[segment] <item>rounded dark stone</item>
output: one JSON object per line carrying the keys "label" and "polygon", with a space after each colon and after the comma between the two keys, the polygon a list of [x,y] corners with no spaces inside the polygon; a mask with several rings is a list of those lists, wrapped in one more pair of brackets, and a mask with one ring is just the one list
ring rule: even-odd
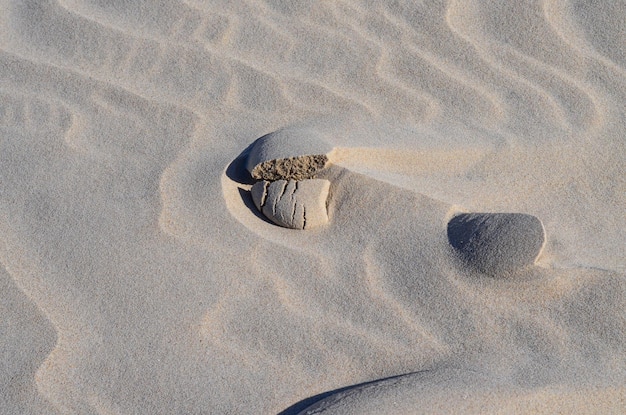
{"label": "rounded dark stone", "polygon": [[495,276],[504,275],[521,268],[534,264],[544,245],[545,239],[545,233],[543,225],[537,217],[531,215],[518,213],[467,213],[456,216],[449,221],[447,229],[448,239],[451,246],[456,249],[469,264],[481,272]]}

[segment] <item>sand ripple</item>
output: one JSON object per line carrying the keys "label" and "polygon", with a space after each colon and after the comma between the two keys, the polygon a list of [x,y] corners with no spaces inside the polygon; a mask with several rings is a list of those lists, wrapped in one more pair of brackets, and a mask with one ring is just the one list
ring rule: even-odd
{"label": "sand ripple", "polygon": [[[451,365],[483,374],[486,385],[508,385],[514,407],[521,386],[538,390],[539,401],[585,393],[595,386],[599,401],[614,402],[624,384],[626,229],[625,140],[626,65],[623,24],[626,11],[620,2],[533,0],[503,2],[346,0],[341,2],[237,1],[185,1],[6,0],[0,8],[0,248],[2,290],[4,367],[0,372],[0,412],[119,413],[277,413],[307,397],[371,380],[429,369],[438,383],[458,392],[465,387],[441,374]],[[330,145],[328,225],[300,233],[274,226],[258,213],[248,193],[253,182],[240,171],[246,149],[255,139],[281,128],[307,122],[322,130]],[[460,212],[524,212],[542,219],[547,243],[536,264],[512,280],[490,279],[462,265],[451,251],[445,234],[448,220]],[[430,397],[418,379],[393,400],[414,392]],[[376,394],[366,394],[351,407],[356,410]]]}

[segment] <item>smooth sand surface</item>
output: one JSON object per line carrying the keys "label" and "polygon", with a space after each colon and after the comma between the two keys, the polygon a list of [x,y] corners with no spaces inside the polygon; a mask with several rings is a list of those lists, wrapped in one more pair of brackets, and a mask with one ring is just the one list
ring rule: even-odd
{"label": "smooth sand surface", "polygon": [[[505,413],[624,413],[626,397],[626,79],[625,5],[617,1],[377,1],[298,2],[277,0],[199,1],[0,0],[0,414],[292,414]],[[327,211],[328,223],[305,231],[275,225],[254,205],[249,167],[259,161],[322,154],[328,156],[327,167],[314,166],[314,177],[330,182],[325,206],[318,194],[306,198]],[[451,219],[470,213],[523,213],[540,219],[546,238],[537,260],[520,227],[489,240],[480,258],[497,258],[489,272],[461,257],[447,236]],[[254,153],[253,142],[278,130],[283,144],[266,153]],[[522,265],[501,273],[505,250]],[[283,210],[298,213],[291,199]]]}

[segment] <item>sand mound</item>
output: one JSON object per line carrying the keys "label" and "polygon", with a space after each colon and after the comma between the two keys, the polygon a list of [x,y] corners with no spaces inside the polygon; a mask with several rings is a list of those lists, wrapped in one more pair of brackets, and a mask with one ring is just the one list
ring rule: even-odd
{"label": "sand mound", "polygon": [[[5,0],[0,7],[0,397],[0,414],[275,414],[304,399],[342,387],[401,374],[452,366],[486,374],[485,382],[436,370],[401,389],[370,388],[353,397],[377,413],[412,413],[432,404],[449,404],[447,413],[465,413],[464,400],[486,388],[485,408],[514,414],[502,405],[511,395],[546,394],[565,384],[572,393],[549,399],[578,405],[560,412],[577,414],[592,388],[622,391],[626,381],[626,200],[624,2],[560,1],[283,1],[165,1]],[[542,219],[548,237],[538,266],[531,266],[543,240],[537,221],[515,216],[500,229],[453,220],[451,241],[445,230],[460,205],[464,212],[528,212]],[[314,224],[314,209],[327,224],[306,233],[274,225],[309,228]],[[617,401],[610,396],[592,407],[599,413],[610,413]],[[330,189],[305,190],[311,178],[330,180]],[[516,278],[481,278],[484,272]]]}
{"label": "sand mound", "polygon": [[247,167],[253,178],[268,180],[288,179],[300,180],[313,177],[317,172],[325,166],[328,161],[327,154],[333,147],[312,130],[302,129],[282,129],[259,138],[252,146],[247,161]]}
{"label": "sand mound", "polygon": [[257,208],[269,219],[276,224],[287,228],[298,229],[309,229],[320,226],[328,222],[327,206],[326,202],[330,185],[330,181],[318,179],[310,179],[301,181],[289,180],[280,180],[272,182],[264,181],[257,182],[251,189],[251,196]]}
{"label": "sand mound", "polygon": [[545,241],[545,232],[541,221],[532,215],[513,213],[469,213],[456,216],[449,221],[447,230],[449,242],[470,265],[482,272],[495,276],[500,276],[533,264],[543,248]]}
{"label": "sand mound", "polygon": [[620,413],[624,403],[623,397],[626,392],[624,387],[581,387],[573,388],[566,384],[538,389],[524,387],[505,379],[496,379],[476,371],[450,368],[439,370],[424,371],[375,381],[340,389],[299,412],[298,415],[310,415],[322,413],[333,415],[429,414],[448,414],[452,413],[473,414],[537,414],[560,413],[598,414],[598,405],[602,405],[602,413]]}

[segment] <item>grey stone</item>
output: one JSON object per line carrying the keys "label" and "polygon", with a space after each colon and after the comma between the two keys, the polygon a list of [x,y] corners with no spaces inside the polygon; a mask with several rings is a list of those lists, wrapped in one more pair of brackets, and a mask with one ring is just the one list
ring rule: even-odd
{"label": "grey stone", "polygon": [[537,217],[531,215],[518,213],[467,213],[455,216],[448,223],[447,232],[450,245],[458,251],[465,261],[481,272],[495,276],[504,276],[514,271],[534,264],[545,243],[545,233],[543,225]]}

